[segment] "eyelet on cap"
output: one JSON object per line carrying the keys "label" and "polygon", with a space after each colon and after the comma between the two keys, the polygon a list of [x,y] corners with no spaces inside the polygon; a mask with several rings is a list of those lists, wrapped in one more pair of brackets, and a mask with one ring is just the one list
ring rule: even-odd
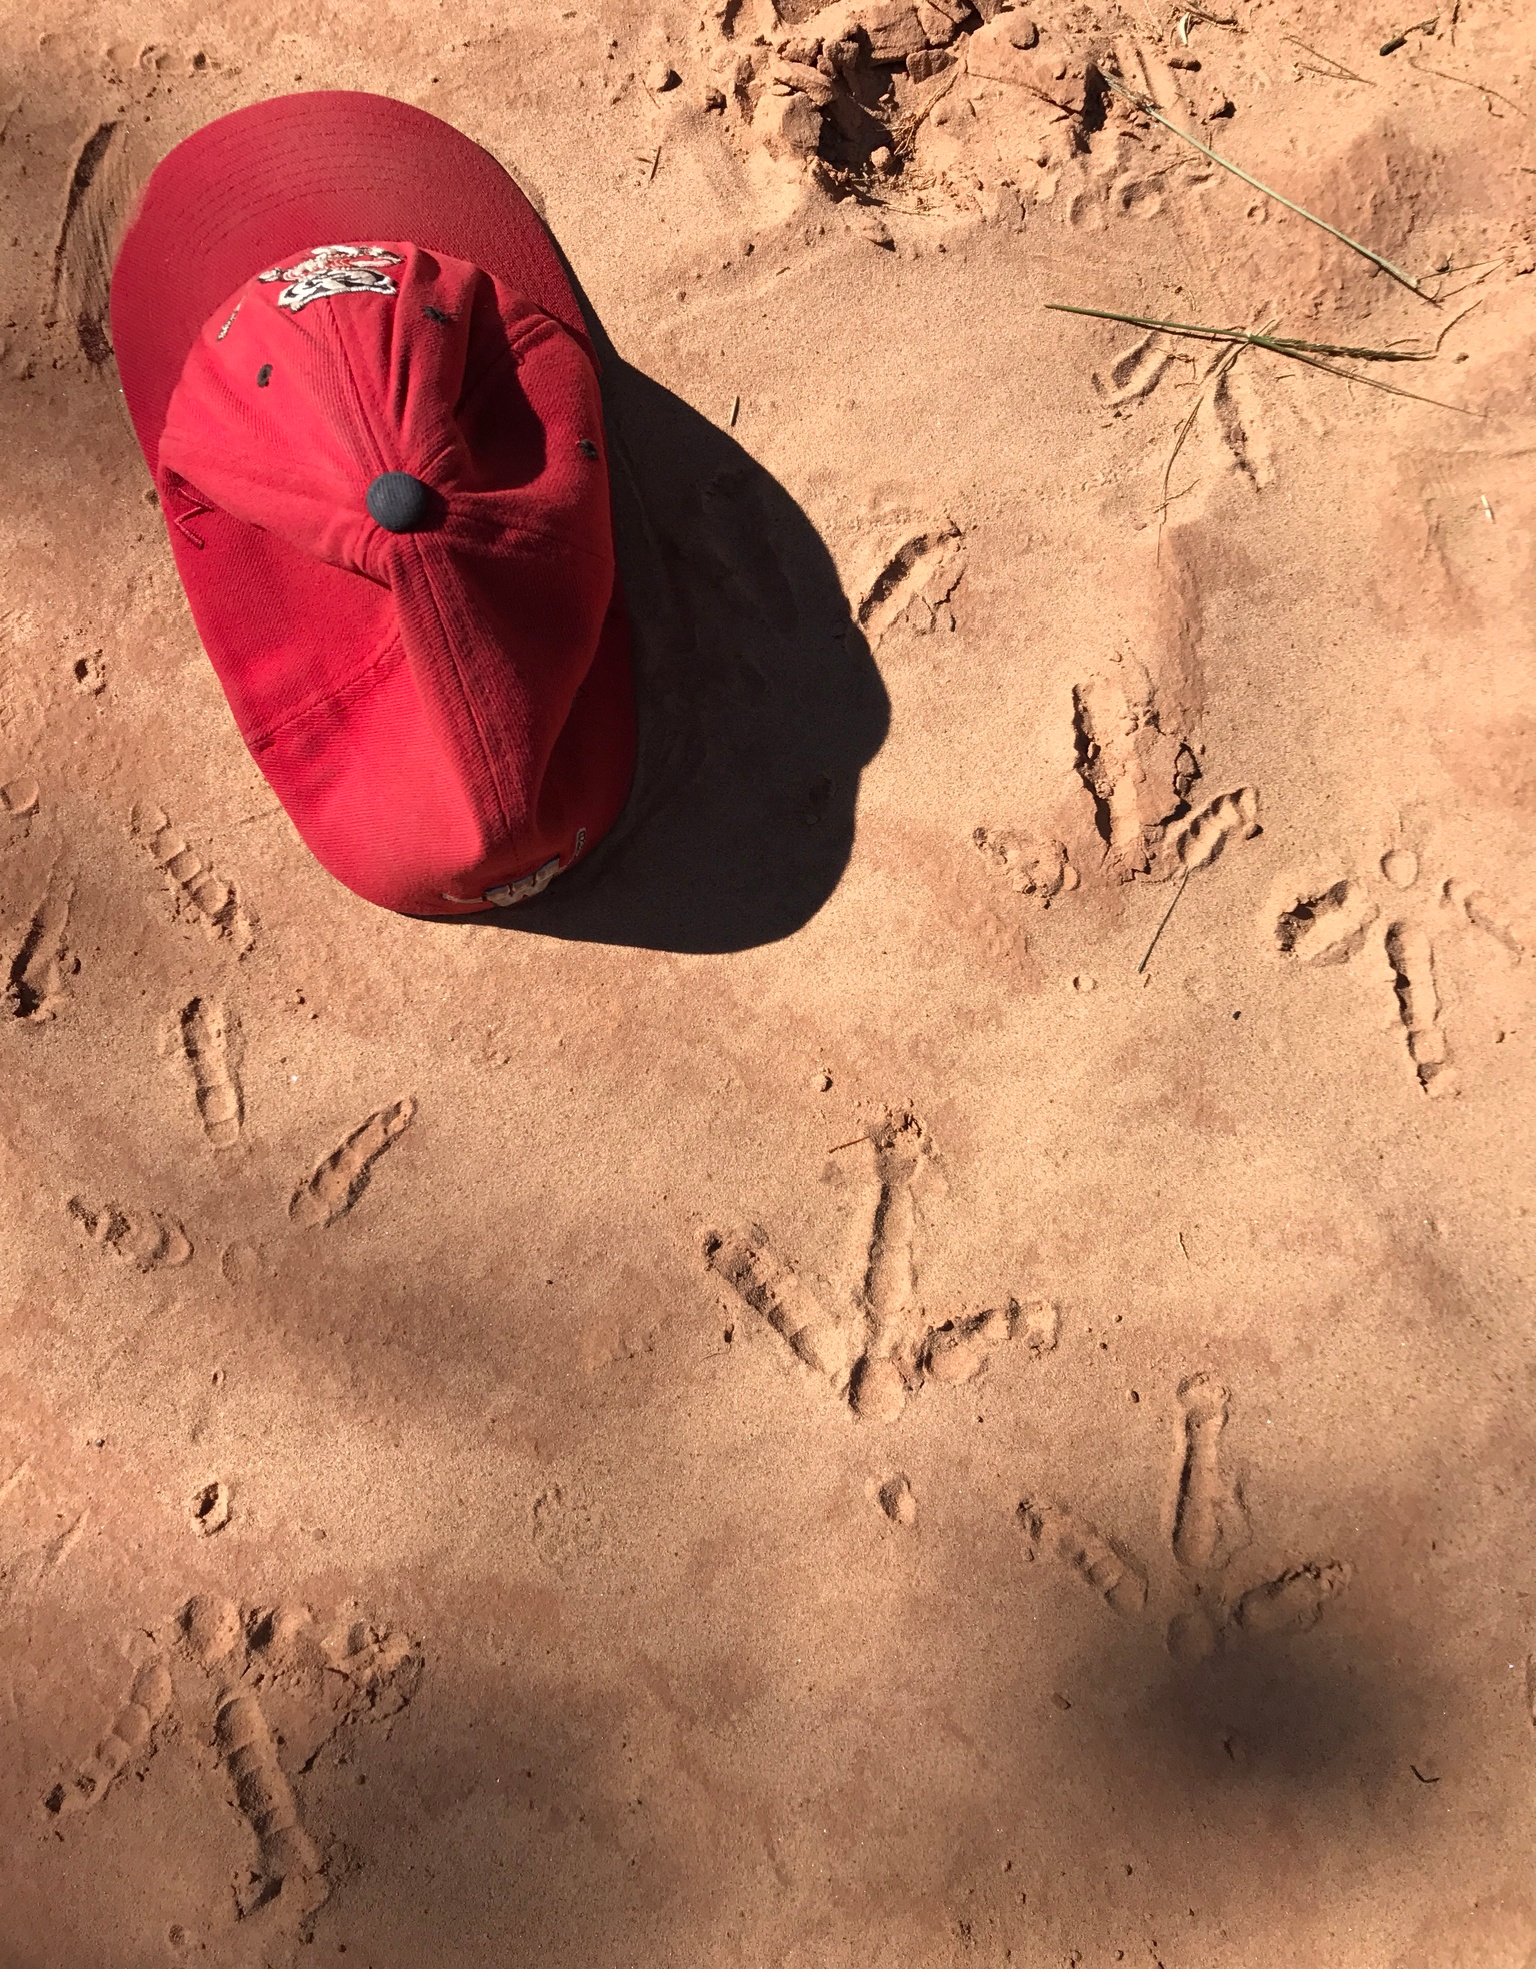
{"label": "eyelet on cap", "polygon": [[585,459],[595,461],[599,456],[598,446],[589,439],[583,439],[578,441],[577,449]]}
{"label": "eyelet on cap", "polygon": [[265,363],[258,370],[256,378],[257,386],[264,388],[269,385],[274,366],[270,363]]}

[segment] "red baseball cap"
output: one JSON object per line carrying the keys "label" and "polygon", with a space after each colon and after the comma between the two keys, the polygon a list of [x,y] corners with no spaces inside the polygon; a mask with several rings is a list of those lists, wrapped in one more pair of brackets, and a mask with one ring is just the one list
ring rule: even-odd
{"label": "red baseball cap", "polygon": [[425,111],[363,92],[320,92],[280,97],[221,118],[182,142],[154,171],[115,259],[111,327],[123,392],[156,487],[190,608],[244,740],[308,846],[337,879],[371,902],[414,915],[464,915],[534,895],[612,827],[628,795],[636,746],[628,625],[616,574],[597,360],[557,252],[526,198],[485,150]]}

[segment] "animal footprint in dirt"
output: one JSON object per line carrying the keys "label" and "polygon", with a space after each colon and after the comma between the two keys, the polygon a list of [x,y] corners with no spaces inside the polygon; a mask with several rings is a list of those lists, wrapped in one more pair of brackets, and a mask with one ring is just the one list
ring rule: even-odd
{"label": "animal footprint in dirt", "polygon": [[50,878],[11,963],[5,991],[5,1004],[13,1017],[36,1023],[53,1018],[64,998],[66,980],[79,970],[79,962],[67,949],[66,938],[73,896],[73,883],[55,875]]}
{"label": "animal footprint in dirt", "polygon": [[1137,1614],[1145,1607],[1148,1595],[1147,1575],[1094,1526],[1062,1505],[1022,1500],[1017,1511],[1032,1559],[1051,1558],[1067,1566],[1117,1613]]}
{"label": "animal footprint in dirt", "polygon": [[1177,1391],[1176,1462],[1166,1523],[1170,1565],[1164,1566],[1156,1595],[1150,1590],[1151,1572],[1128,1551],[1065,1504],[1022,1500],[1017,1511],[1030,1559],[1056,1561],[1087,1584],[1117,1613],[1139,1617],[1150,1605],[1163,1625],[1168,1650],[1182,1660],[1198,1660],[1245,1637],[1304,1630],[1318,1622],[1328,1602],[1349,1584],[1350,1566],[1339,1562],[1306,1562],[1254,1583],[1233,1597],[1227,1590],[1227,1570],[1252,1538],[1240,1482],[1225,1466],[1224,1441],[1231,1400],[1228,1390],[1211,1376],[1197,1373],[1180,1383]]}
{"label": "animal footprint in dirt", "polygon": [[766,1231],[756,1226],[723,1234],[712,1234],[705,1246],[707,1261],[743,1302],[772,1326],[808,1367],[828,1380],[837,1394],[845,1394],[865,1347],[864,1323],[854,1307],[827,1309],[791,1268],[772,1252]]}
{"label": "animal footprint in dirt", "polygon": [[185,839],[157,807],[135,807],[129,831],[161,869],[177,915],[197,923],[210,941],[227,943],[242,958],[255,942],[255,924],[242,904],[234,884],[215,874],[190,848]]}
{"label": "animal footprint in dirt", "polygon": [[403,1636],[377,1628],[348,1610],[326,1625],[302,1604],[240,1607],[220,1596],[204,1594],[186,1603],[177,1623],[183,1654],[202,1669],[214,1700],[214,1734],[240,1810],[255,1840],[255,1864],[236,1888],[237,1909],[245,1917],[275,1901],[301,1919],[315,1911],[330,1891],[320,1850],[304,1824],[293,1781],[311,1772],[321,1755],[351,1725],[396,1713],[410,1701],[421,1673],[421,1653]]}
{"label": "animal footprint in dirt", "polygon": [[1070,862],[1066,845],[1058,840],[1019,832],[978,826],[972,833],[973,844],[1015,894],[1036,898],[1045,910],[1060,894],[1073,892],[1079,885],[1079,874]]}
{"label": "animal footprint in dirt", "polygon": [[301,1824],[292,1789],[282,1771],[272,1734],[257,1696],[247,1690],[228,1697],[216,1712],[216,1737],[234,1786],[237,1803],[257,1840],[258,1862],[249,1890],[239,1897],[239,1912],[245,1917],[293,1885],[312,1907],[324,1899],[324,1891],[314,1892],[322,1873],[318,1851]]}
{"label": "animal footprint in dirt", "polygon": [[68,1199],[67,1212],[89,1242],[146,1271],[184,1266],[192,1256],[194,1248],[179,1223],[149,1212],[130,1216],[112,1202],[97,1208],[78,1195]]}
{"label": "animal footprint in dirt", "polygon": [[1108,366],[1106,372],[1092,371],[1091,381],[1095,390],[1109,408],[1119,408],[1143,399],[1155,388],[1175,359],[1160,337],[1150,333],[1142,336]]}
{"label": "animal footprint in dirt", "polygon": [[1285,900],[1273,917],[1274,946],[1281,954],[1311,965],[1343,964],[1360,951],[1381,910],[1364,894],[1359,883],[1346,878],[1326,884],[1287,884]]}
{"label": "animal footprint in dirt", "polygon": [[1200,766],[1180,725],[1165,709],[1153,680],[1142,666],[1126,677],[1096,677],[1073,689],[1074,768],[1094,803],[1095,821],[1109,869],[1124,881],[1147,872],[1165,829],[1188,811],[1188,798],[1200,775]]}
{"label": "animal footprint in dirt", "polygon": [[1151,873],[1164,878],[1191,873],[1214,864],[1231,842],[1250,840],[1260,835],[1258,790],[1245,786],[1224,794],[1195,811],[1178,814],[1153,834],[1150,843],[1157,851],[1151,857]]}
{"label": "animal footprint in dirt", "polygon": [[1494,900],[1468,883],[1452,877],[1442,885],[1441,897],[1455,915],[1463,917],[1468,924],[1481,930],[1503,946],[1517,962],[1530,952],[1530,938],[1518,931],[1506,911]]}
{"label": "animal footprint in dirt", "polygon": [[1171,1542],[1175,1559],[1186,1572],[1196,1575],[1222,1570],[1249,1538],[1249,1525],[1238,1482],[1227,1478],[1221,1468],[1221,1439],[1227,1421],[1229,1397],[1226,1389],[1206,1375],[1195,1375],[1181,1383],[1177,1392],[1181,1410],[1181,1462],[1175,1500]]}
{"label": "animal footprint in dirt", "polygon": [[[1498,944],[1517,965],[1531,946],[1501,905],[1469,883],[1453,877],[1435,885],[1436,908],[1421,889],[1419,857],[1401,845],[1382,854],[1370,879],[1352,875],[1286,879],[1272,896],[1265,923],[1274,950],[1284,959],[1313,966],[1347,964],[1370,945],[1382,955],[1409,1061],[1419,1086],[1433,1097],[1458,1091],[1437,973],[1436,938],[1450,929],[1472,928]],[[1368,891],[1379,875],[1387,893],[1378,902]]]}
{"label": "animal footprint in dirt", "polygon": [[792,1351],[864,1420],[894,1421],[924,1382],[965,1382],[985,1370],[992,1353],[1018,1336],[1034,1354],[1047,1352],[1057,1344],[1058,1309],[1043,1300],[1022,1307],[1016,1300],[979,1312],[932,1318],[918,1299],[915,1253],[919,1195],[931,1170],[931,1147],[921,1122],[908,1112],[887,1117],[865,1137],[873,1154],[871,1220],[861,1278],[855,1291],[842,1299],[813,1290],[791,1265],[772,1250],[767,1232],[755,1226],[705,1237],[705,1260],[736,1297],[778,1333]]}
{"label": "animal footprint in dirt", "polygon": [[136,1760],[147,1760],[152,1753],[154,1732],[171,1705],[172,1691],[170,1673],[164,1661],[157,1658],[141,1668],[134,1680],[128,1698],[89,1757],[67,1779],[56,1784],[45,1799],[46,1810],[55,1815],[79,1813],[99,1804],[116,1778]]}
{"label": "animal footprint in dirt", "polygon": [[950,521],[906,534],[867,582],[857,608],[857,620],[873,647],[900,618],[919,633],[927,634],[937,627],[953,629],[956,624],[949,603],[964,573],[964,551],[960,528]]}
{"label": "animal footprint in dirt", "polygon": [[1258,789],[1242,785],[1196,807],[1192,795],[1203,774],[1184,718],[1162,692],[1143,664],[1126,664],[1077,686],[1073,689],[1073,735],[1076,773],[1093,801],[1095,828],[1104,845],[1103,860],[1108,874],[1122,882],[1144,877],[1162,881],[1211,866],[1233,842],[1250,840],[1260,834]]}
{"label": "animal footprint in dirt", "polygon": [[289,1216],[297,1224],[305,1228],[325,1227],[350,1212],[368,1186],[374,1164],[409,1127],[416,1113],[415,1099],[408,1096],[371,1115],[297,1187],[290,1201]]}
{"label": "animal footprint in dirt", "polygon": [[[1040,31],[1028,17],[966,0],[890,0],[851,6],[844,0],[714,0],[700,13],[697,51],[710,76],[704,100],[744,159],[762,192],[788,211],[807,174],[849,205],[861,200],[864,236],[888,247],[890,230],[875,223],[879,206],[894,202],[901,212],[980,211],[993,221],[1023,211],[1013,176],[1025,162],[1054,170],[1085,153],[1104,119],[1105,88],[1090,39],[1076,32],[1043,49]],[[989,177],[1002,156],[1005,182],[985,190],[971,169],[958,176],[946,165],[963,130],[983,130]],[[968,74],[976,82],[1005,85],[982,91],[983,111],[967,93],[968,111],[950,121],[955,83]],[[903,159],[900,201],[888,199],[889,182],[876,160]],[[1116,211],[1137,209],[1137,196],[1124,186]],[[628,85],[620,73],[608,100],[617,101]]]}
{"label": "animal footprint in dirt", "polygon": [[238,1020],[228,1016],[221,1002],[195,997],[179,1014],[178,1027],[181,1049],[193,1083],[197,1108],[206,1136],[214,1148],[232,1148],[239,1139],[243,1118],[242,1093],[236,1070],[240,1030]]}
{"label": "animal footprint in dirt", "polygon": [[1346,1588],[1352,1572],[1346,1564],[1331,1562],[1325,1564],[1311,1563],[1291,1569],[1274,1579],[1252,1587],[1237,1600],[1230,1613],[1231,1625],[1244,1634],[1269,1634],[1303,1630],[1317,1624],[1328,1602]]}
{"label": "animal footprint in dirt", "polygon": [[115,1778],[137,1761],[142,1772],[174,1718],[187,1722],[184,1742],[211,1744],[251,1839],[252,1860],[234,1884],[236,1913],[246,1919],[269,1907],[279,1921],[303,1923],[328,1896],[327,1860],[305,1823],[297,1786],[334,1744],[338,1763],[349,1753],[344,1740],[362,1724],[394,1716],[410,1702],[422,1670],[421,1651],[405,1637],[378,1628],[347,1607],[327,1623],[303,1605],[242,1606],[216,1593],[199,1593],[185,1604],[160,1638],[162,1652],[137,1673],[127,1701],[90,1757],[46,1794],[45,1808],[56,1817],[72,1816],[100,1803]]}

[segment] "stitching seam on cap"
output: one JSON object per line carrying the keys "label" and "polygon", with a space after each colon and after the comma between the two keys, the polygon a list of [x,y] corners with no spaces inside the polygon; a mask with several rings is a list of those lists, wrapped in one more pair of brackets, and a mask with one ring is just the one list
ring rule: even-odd
{"label": "stitching seam on cap", "polygon": [[473,728],[483,764],[494,795],[501,829],[510,836],[514,831],[504,790],[473,695],[467,688],[457,653],[456,639],[451,631],[428,557],[422,550],[421,542],[414,536],[406,536],[410,550],[414,550],[428,593],[432,609],[459,693],[461,703]]}
{"label": "stitching seam on cap", "polygon": [[365,433],[373,454],[373,476],[393,468],[399,463],[385,448],[381,423],[387,423],[387,418],[378,421],[357,379],[357,366],[360,361],[366,368],[366,351],[361,349],[361,329],[354,325],[352,318],[333,306],[326,317],[331,336],[337,346],[345,381],[359,425]]}
{"label": "stitching seam on cap", "polygon": [[360,702],[399,667],[405,656],[404,644],[397,629],[392,629],[387,639],[365,669],[337,688],[316,693],[282,719],[259,734],[250,735],[247,742],[253,752],[267,749],[305,723],[314,722],[323,711],[346,708]]}

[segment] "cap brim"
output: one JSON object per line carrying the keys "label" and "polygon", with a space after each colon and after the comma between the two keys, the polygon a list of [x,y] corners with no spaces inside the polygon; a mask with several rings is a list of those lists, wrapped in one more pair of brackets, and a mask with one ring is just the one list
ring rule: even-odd
{"label": "cap brim", "polygon": [[231,113],[191,135],[164,158],[149,180],[116,258],[111,285],[112,335],[121,384],[139,442],[153,471],[169,402],[197,335],[219,306],[257,272],[323,244],[397,238],[477,265],[565,324],[593,354],[581,312],[554,245],[524,194],[488,152],[443,121],[404,102],[363,92],[327,91],[283,96]]}

